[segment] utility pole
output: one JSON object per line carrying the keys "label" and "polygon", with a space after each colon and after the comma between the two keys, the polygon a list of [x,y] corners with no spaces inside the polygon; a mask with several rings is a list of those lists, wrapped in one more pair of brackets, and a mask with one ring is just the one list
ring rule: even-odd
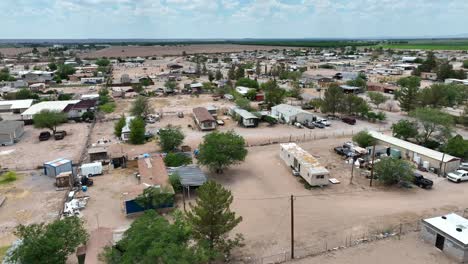
{"label": "utility pole", "polygon": [[182,195],[183,201],[183,206],[184,212],[186,212],[186,208],[185,197],[185,186],[182,186],[182,191],[183,191]]}
{"label": "utility pole", "polygon": [[375,145],[373,145],[372,152],[372,164],[371,171],[370,186],[372,186],[372,183],[374,175],[374,167],[375,151]]}
{"label": "utility pole", "polygon": [[442,174],[442,166],[444,162],[445,152],[444,152],[442,156],[442,161],[441,159],[440,166],[438,176],[439,178]]}
{"label": "utility pole", "polygon": [[353,178],[354,174],[353,173],[355,160],[353,156],[352,160],[351,169],[351,173],[350,184],[353,184]]}
{"label": "utility pole", "polygon": [[291,259],[294,259],[294,197],[295,196],[291,195]]}

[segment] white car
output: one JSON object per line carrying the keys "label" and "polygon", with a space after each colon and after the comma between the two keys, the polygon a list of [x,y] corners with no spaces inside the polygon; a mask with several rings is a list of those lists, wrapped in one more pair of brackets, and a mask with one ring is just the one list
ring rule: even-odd
{"label": "white car", "polygon": [[460,167],[458,168],[461,170],[468,170],[468,163],[461,163]]}
{"label": "white car", "polygon": [[459,183],[462,181],[468,181],[468,171],[462,170],[457,170],[456,172],[448,173],[449,174],[447,176],[448,180]]}
{"label": "white car", "polygon": [[326,119],[320,119],[316,122],[319,122],[326,126],[330,126],[331,125],[330,121],[329,121]]}

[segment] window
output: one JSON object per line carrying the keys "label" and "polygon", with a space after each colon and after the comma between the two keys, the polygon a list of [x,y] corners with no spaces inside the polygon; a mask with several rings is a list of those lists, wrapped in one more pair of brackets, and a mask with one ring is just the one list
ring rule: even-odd
{"label": "window", "polygon": [[324,175],[318,175],[317,174],[316,179],[324,179]]}

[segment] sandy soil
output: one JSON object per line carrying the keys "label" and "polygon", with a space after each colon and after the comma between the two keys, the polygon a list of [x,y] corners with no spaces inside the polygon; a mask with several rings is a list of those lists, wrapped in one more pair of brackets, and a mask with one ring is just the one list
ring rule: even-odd
{"label": "sandy soil", "polygon": [[361,237],[367,234],[395,228],[401,223],[405,223],[405,227],[410,228],[422,218],[465,208],[466,186],[453,184],[442,178],[430,175],[435,182],[434,189],[429,191],[417,188],[407,190],[376,187],[369,188],[367,180],[356,171],[352,185],[350,185],[350,166],[344,163],[330,149],[345,140],[327,139],[301,144],[307,151],[318,156],[319,160],[331,170],[331,176],[340,180],[341,184],[319,189],[306,190],[291,174],[290,170],[278,157],[279,145],[249,148],[249,153],[245,162],[227,171],[222,175],[210,175],[231,190],[234,196],[233,210],[243,217],[243,222],[238,226],[237,231],[245,234],[247,246],[243,249],[243,253],[252,256],[267,256],[284,252],[289,250],[290,224],[290,195],[300,196],[295,198],[295,239],[297,248],[306,248],[312,252],[318,252],[324,249],[344,245],[346,239]]}
{"label": "sandy soil", "polygon": [[15,239],[13,232],[15,227],[19,224],[27,224],[54,221],[58,216],[58,213],[63,205],[62,203],[65,193],[64,191],[56,191],[54,185],[55,179],[42,175],[40,171],[30,171],[21,173],[19,179],[15,182],[5,185],[0,185],[0,195],[6,196],[7,200],[0,208],[0,246],[10,245]]}
{"label": "sandy soil", "polygon": [[455,264],[457,262],[450,259],[442,252],[426,243],[419,238],[417,233],[413,233],[404,236],[399,240],[395,238],[380,241],[368,244],[362,244],[358,246],[328,253],[317,257],[308,258],[300,260],[287,262],[291,264],[312,264],[316,263],[325,264],[371,264],[375,263],[388,264],[400,263],[409,264]]}
{"label": "sandy soil", "polygon": [[201,44],[197,45],[164,46],[150,46],[146,47],[140,46],[115,46],[92,52],[83,54],[80,57],[88,58],[111,57],[134,57],[141,56],[139,57],[156,56],[181,55],[184,51],[188,54],[213,53],[226,53],[247,51],[262,50],[283,49],[288,47],[266,46],[245,45],[223,44]]}
{"label": "sandy soil", "polygon": [[[30,48],[0,48],[0,53],[6,56],[15,56],[19,54],[30,53],[34,49]],[[49,49],[47,48],[39,48],[37,49],[41,52],[47,51]]]}
{"label": "sandy soil", "polygon": [[35,129],[32,125],[25,126],[25,132],[18,143],[11,146],[3,147],[0,148],[0,164],[11,169],[18,170],[34,169],[46,162],[59,158],[66,158],[71,159],[75,163],[79,162],[80,155],[86,141],[90,125],[86,123],[70,123],[59,126],[58,130],[64,130],[67,132],[67,136],[62,140],[55,141],[52,137],[47,141],[39,141],[38,137],[41,131],[46,131],[46,129]]}

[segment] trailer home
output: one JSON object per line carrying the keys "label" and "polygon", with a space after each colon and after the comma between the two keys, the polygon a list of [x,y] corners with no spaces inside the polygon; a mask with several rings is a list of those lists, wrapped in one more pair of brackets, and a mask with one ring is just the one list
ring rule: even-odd
{"label": "trailer home", "polygon": [[290,167],[299,173],[300,176],[312,186],[321,186],[328,185],[329,181],[329,171],[320,164],[317,159],[294,143],[287,143],[283,144],[280,144],[280,158]]}

